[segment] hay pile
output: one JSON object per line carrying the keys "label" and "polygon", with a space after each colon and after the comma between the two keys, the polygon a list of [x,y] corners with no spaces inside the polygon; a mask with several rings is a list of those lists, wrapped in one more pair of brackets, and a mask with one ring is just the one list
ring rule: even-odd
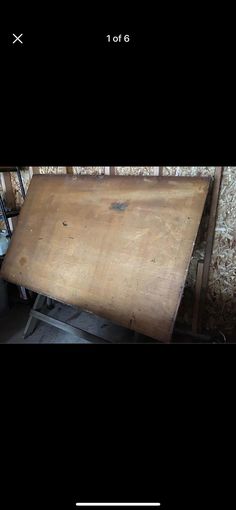
{"label": "hay pile", "polygon": [[210,327],[216,327],[220,329],[228,336],[233,338],[236,332],[236,167],[225,167],[220,197],[214,245],[207,298],[207,313],[210,317],[207,321]]}
{"label": "hay pile", "polygon": [[[204,323],[208,328],[212,329],[216,328],[221,330],[228,338],[233,340],[236,332],[236,167],[225,167],[220,195],[216,228],[214,245],[210,271]],[[191,323],[191,317],[197,262],[198,258],[203,258],[205,245],[204,241],[201,238],[195,248],[189,270],[186,286],[185,297],[180,309],[179,318],[188,324]],[[200,175],[213,177],[214,173],[215,167],[165,167],[162,175],[186,175],[193,176]]]}
{"label": "hay pile", "polygon": [[[22,197],[18,178],[16,173],[11,171],[10,176],[11,174],[11,180],[14,193],[15,197],[16,207],[21,207],[23,203],[23,197]],[[25,191],[26,193],[31,179],[28,167],[25,167],[25,169],[22,169],[21,172],[22,179]]]}
{"label": "hay pile", "polygon": [[151,166],[147,167],[116,167],[116,174],[121,175],[153,175],[155,167],[149,167]]}
{"label": "hay pile", "polygon": [[96,175],[100,174],[104,172],[104,167],[92,166],[88,167],[72,167],[73,169],[73,173],[76,174],[86,175],[87,174],[92,175]]}

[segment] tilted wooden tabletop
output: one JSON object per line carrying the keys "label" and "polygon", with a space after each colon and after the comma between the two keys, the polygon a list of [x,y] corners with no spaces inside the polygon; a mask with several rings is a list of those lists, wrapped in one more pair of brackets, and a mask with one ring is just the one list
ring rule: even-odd
{"label": "tilted wooden tabletop", "polygon": [[77,306],[163,342],[170,342],[174,324],[209,186],[209,180],[205,178],[179,177],[89,176],[57,175],[35,175],[32,179],[13,237],[2,267],[2,276],[7,280],[71,305]]}

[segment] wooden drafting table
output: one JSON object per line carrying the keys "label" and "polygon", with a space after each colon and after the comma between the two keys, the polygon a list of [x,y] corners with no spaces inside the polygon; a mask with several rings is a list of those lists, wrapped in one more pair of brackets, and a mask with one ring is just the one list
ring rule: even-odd
{"label": "wooden drafting table", "polygon": [[32,179],[11,243],[2,268],[2,275],[5,279],[62,302],[82,308],[143,334],[164,342],[170,342],[176,316],[180,302],[191,257],[209,186],[209,178],[187,177],[94,176],[53,175],[35,175]]}

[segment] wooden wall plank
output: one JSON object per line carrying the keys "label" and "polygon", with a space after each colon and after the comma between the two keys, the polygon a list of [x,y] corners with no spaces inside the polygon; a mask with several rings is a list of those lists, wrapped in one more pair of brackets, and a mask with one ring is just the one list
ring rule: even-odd
{"label": "wooden wall plank", "polygon": [[199,260],[198,262],[197,269],[196,281],[195,290],[195,296],[193,312],[192,328],[192,332],[195,334],[199,333],[198,332],[199,326],[199,317],[200,303],[202,287],[203,271],[204,266],[204,262],[203,260]]}
{"label": "wooden wall plank", "polygon": [[199,317],[199,326],[200,332],[202,329],[202,321],[204,310],[206,298],[209,276],[210,266],[212,257],[212,253],[215,235],[215,229],[217,216],[217,212],[222,180],[223,175],[224,167],[217,167],[215,171],[214,184],[213,182],[212,197],[211,206],[209,220],[207,232],[207,239],[202,279],[202,284],[201,299]]}
{"label": "wooden wall plank", "polygon": [[6,206],[10,208],[10,209],[14,209],[16,208],[15,197],[13,190],[11,179],[10,172],[3,172],[5,173],[0,173],[1,183],[2,188]]}
{"label": "wooden wall plank", "polygon": [[39,167],[34,166],[30,168],[32,168],[32,171],[33,175],[38,174],[39,174]]}

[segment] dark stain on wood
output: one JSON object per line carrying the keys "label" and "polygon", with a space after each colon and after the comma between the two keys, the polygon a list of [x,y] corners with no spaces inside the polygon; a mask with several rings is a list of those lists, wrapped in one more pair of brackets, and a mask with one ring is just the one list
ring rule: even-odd
{"label": "dark stain on wood", "polygon": [[113,202],[111,205],[111,209],[118,211],[123,211],[128,207],[128,203],[127,202],[123,202],[117,201],[119,202]]}

